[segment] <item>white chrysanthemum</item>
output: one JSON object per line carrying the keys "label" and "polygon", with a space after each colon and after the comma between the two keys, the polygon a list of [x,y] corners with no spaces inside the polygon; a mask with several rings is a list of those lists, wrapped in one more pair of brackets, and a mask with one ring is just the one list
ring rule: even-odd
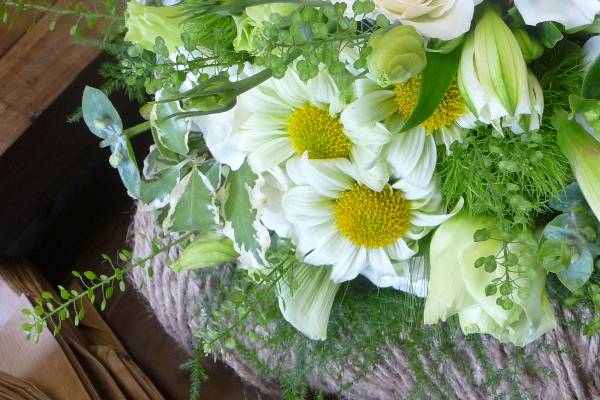
{"label": "white chrysanthemum", "polygon": [[382,148],[390,139],[389,133],[383,124],[371,124],[367,127],[356,124],[346,124],[349,117],[344,97],[329,74],[323,70],[314,78],[304,84],[293,69],[289,69],[283,79],[271,79],[239,97],[240,106],[247,111],[247,119],[240,126],[237,140],[239,148],[248,154],[248,160],[254,171],[260,173],[279,165],[290,159],[307,153],[310,160],[329,159],[347,159],[360,166],[361,174],[368,178],[373,188],[381,188],[384,184],[385,164],[379,156]]}
{"label": "white chrysanthemum", "polygon": [[[411,114],[417,102],[420,85],[420,76],[416,76],[406,81],[387,88],[382,88],[370,79],[359,80],[356,85],[357,99],[347,107],[347,125],[370,126],[384,120],[390,132],[397,133],[401,129],[404,122]],[[441,142],[445,144],[448,150],[453,142],[462,140],[465,129],[474,129],[476,119],[466,106],[455,83],[453,83],[446,94],[442,102],[430,117],[416,129],[434,137]],[[405,133],[391,135],[396,139],[405,135]]]}
{"label": "white chrysanthemum", "polygon": [[359,177],[354,166],[347,160],[342,159],[310,161],[304,156],[287,162],[287,174],[297,186],[286,192],[283,198],[284,217],[295,226],[295,241],[299,254],[304,256],[304,262],[315,265],[333,265],[331,278],[335,283],[353,279],[362,272],[375,283],[411,291],[399,281],[405,274],[406,263],[418,252],[416,241],[422,238],[435,227],[445,221],[462,207],[462,201],[451,214],[447,214],[440,195],[435,189],[426,191],[407,185],[403,179],[387,184],[379,191],[371,189],[369,183]]}

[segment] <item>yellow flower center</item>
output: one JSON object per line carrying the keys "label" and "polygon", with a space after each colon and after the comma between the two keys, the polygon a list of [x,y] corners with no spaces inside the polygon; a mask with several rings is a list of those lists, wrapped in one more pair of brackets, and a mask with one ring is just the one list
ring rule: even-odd
{"label": "yellow flower center", "polygon": [[[459,117],[465,113],[466,107],[459,91],[456,81],[454,80],[442,101],[433,113],[422,125],[426,129],[427,133],[431,133],[442,128],[454,124]],[[394,89],[395,99],[399,114],[406,120],[411,115],[417,103],[421,81],[420,74],[404,82],[397,84]]]}
{"label": "yellow flower center", "polygon": [[377,192],[364,185],[356,184],[349,190],[343,193],[336,201],[334,214],[337,227],[341,234],[359,246],[370,248],[380,248],[392,244],[404,235],[409,228],[411,218],[409,201],[405,199],[401,192],[393,190],[390,186],[386,186],[381,192]]}
{"label": "yellow flower center", "polygon": [[349,158],[352,144],[348,137],[344,134],[341,123],[327,112],[311,105],[296,109],[290,116],[288,122],[288,133],[296,153],[300,155],[307,151],[310,159]]}

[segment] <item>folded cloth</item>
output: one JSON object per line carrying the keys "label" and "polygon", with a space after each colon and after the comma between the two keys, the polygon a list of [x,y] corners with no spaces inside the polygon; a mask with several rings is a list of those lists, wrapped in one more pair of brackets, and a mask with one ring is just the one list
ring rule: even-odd
{"label": "folded cloth", "polygon": [[0,399],[83,399],[106,400],[121,399],[160,400],[164,398],[150,380],[131,358],[121,343],[87,298],[81,303],[86,313],[78,328],[67,321],[63,321],[61,333],[55,338],[50,331],[55,327],[51,322],[37,344],[26,341],[21,326],[23,319],[20,312],[24,308],[31,308],[33,299],[43,291],[54,292],[49,284],[30,263],[0,258],[0,344]]}

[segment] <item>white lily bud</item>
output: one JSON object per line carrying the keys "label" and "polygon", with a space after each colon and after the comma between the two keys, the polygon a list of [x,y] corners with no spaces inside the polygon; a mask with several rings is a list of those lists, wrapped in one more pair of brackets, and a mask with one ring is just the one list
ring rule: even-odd
{"label": "white lily bud", "polygon": [[[529,72],[517,39],[498,13],[492,8],[487,8],[473,32],[468,35],[463,49],[458,75],[458,85],[465,102],[472,113],[483,123],[492,124],[500,133],[503,127],[509,127],[516,133],[521,133],[525,130],[537,129],[543,109],[543,96],[536,78]],[[534,123],[527,124],[521,120],[523,116]]]}

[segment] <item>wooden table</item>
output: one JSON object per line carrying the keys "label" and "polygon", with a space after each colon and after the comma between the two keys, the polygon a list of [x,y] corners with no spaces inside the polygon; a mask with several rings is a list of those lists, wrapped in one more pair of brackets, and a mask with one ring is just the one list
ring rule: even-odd
{"label": "wooden table", "polygon": [[[68,17],[60,18],[57,22],[53,32],[48,29],[55,16],[27,13],[20,16],[12,29],[0,23],[0,156],[23,134],[32,123],[75,79],[82,70],[98,56],[100,50],[93,48],[74,45],[68,31],[74,20]],[[37,17],[37,23],[32,26],[33,19]]]}

